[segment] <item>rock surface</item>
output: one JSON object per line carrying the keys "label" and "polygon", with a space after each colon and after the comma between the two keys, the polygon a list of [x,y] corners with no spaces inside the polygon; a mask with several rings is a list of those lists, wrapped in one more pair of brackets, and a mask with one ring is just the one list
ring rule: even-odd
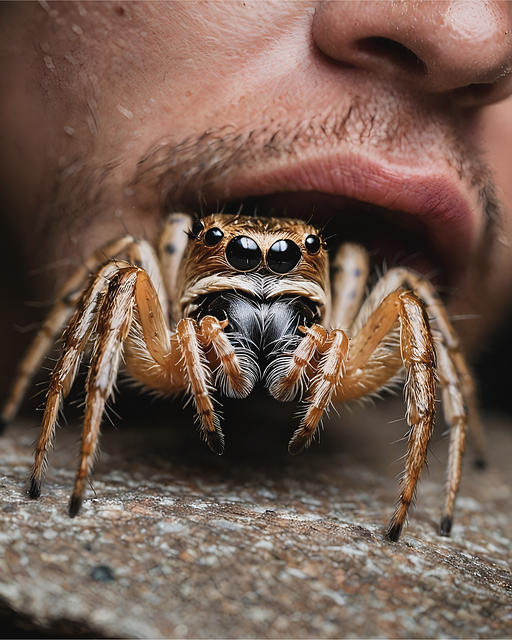
{"label": "rock surface", "polygon": [[116,420],[117,430],[105,424],[101,459],[96,465],[92,486],[79,517],[69,519],[65,509],[73,482],[78,423],[59,429],[42,498],[32,502],[25,495],[35,420],[21,420],[10,426],[1,441],[0,611],[23,625],[49,635],[108,637],[219,637],[304,638],[317,637],[498,638],[512,635],[512,425],[503,420],[487,418],[490,466],[484,471],[473,470],[469,450],[451,539],[437,535],[447,443],[439,426],[431,444],[430,466],[423,475],[416,505],[399,544],[388,543],[382,535],[394,505],[401,462],[395,462],[405,451],[403,409],[400,402],[380,402],[374,410],[356,410],[352,416],[344,411],[327,422],[321,443],[299,456],[289,457],[285,447],[294,427],[289,408],[257,398],[254,402],[233,403],[225,422],[227,451],[219,458],[200,442],[189,413],[180,411],[179,403],[167,403],[173,427],[149,416],[133,423]]}

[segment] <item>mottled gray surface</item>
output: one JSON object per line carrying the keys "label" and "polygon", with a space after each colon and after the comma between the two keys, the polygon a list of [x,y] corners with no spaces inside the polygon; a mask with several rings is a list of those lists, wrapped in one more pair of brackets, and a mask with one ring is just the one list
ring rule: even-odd
{"label": "mottled gray surface", "polygon": [[[487,471],[473,471],[468,454],[452,538],[442,538],[436,534],[446,448],[439,428],[432,445],[429,471],[424,473],[416,507],[400,544],[387,543],[382,532],[392,512],[400,463],[391,464],[404,453],[404,441],[395,443],[405,432],[405,422],[387,423],[404,415],[401,403],[379,403],[375,412],[356,409],[352,417],[345,410],[328,422],[321,443],[297,457],[288,456],[285,445],[294,428],[287,407],[260,400],[236,404],[227,421],[227,454],[217,458],[200,442],[192,424],[163,425],[149,417],[138,427],[116,420],[118,431],[106,425],[102,445],[103,452],[94,477],[94,493],[90,490],[81,515],[73,520],[66,516],[66,504],[73,481],[78,427],[75,423],[60,430],[42,498],[33,503],[24,494],[36,419],[11,425],[1,443],[0,609],[14,610],[21,619],[43,632],[114,637],[485,637],[512,636],[512,464],[512,425],[496,419],[486,419],[492,464]],[[168,404],[170,415],[181,416],[179,403]]]}

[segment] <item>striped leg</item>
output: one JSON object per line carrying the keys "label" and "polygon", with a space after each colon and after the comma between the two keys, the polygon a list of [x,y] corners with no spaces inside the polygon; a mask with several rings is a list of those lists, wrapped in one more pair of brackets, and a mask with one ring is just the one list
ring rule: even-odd
{"label": "striped leg", "polygon": [[435,414],[435,388],[436,354],[430,327],[423,304],[412,294],[405,292],[400,294],[401,352],[406,371],[405,396],[407,407],[406,419],[410,427],[404,473],[401,479],[399,496],[395,512],[389,524],[386,535],[392,541],[398,541],[407,517],[407,512],[414,497],[418,480],[427,459],[428,444],[433,433]]}
{"label": "striped leg", "polygon": [[97,322],[98,303],[108,285],[109,279],[118,268],[114,263],[109,263],[98,272],[91,286],[83,295],[78,304],[77,310],[63,336],[63,350],[51,376],[41,428],[35,455],[35,459],[30,478],[29,494],[33,499],[40,496],[41,484],[47,465],[48,450],[52,446],[59,409],[62,399],[70,390],[83,355],[84,350]]}
{"label": "striped leg", "polygon": [[78,470],[76,476],[74,489],[69,506],[69,514],[72,518],[77,514],[82,503],[86,480],[91,470],[98,440],[100,425],[106,402],[111,395],[118,371],[123,343],[130,329],[134,300],[134,290],[137,282],[138,268],[128,267],[117,272],[112,278],[98,314],[98,319],[96,331],[97,335],[86,385],[85,413],[82,431],[82,436]]}
{"label": "striped leg", "polygon": [[[407,408],[406,418],[410,428],[404,473],[401,479],[397,507],[387,529],[387,537],[394,542],[398,540],[406,520],[409,507],[413,500],[420,475],[427,459],[428,446],[434,427],[435,410],[436,356],[434,341],[424,305],[415,295],[407,291],[395,291],[385,297],[353,339],[344,380],[334,401],[345,401],[376,392],[398,373],[403,365],[406,372],[404,392]],[[395,327],[399,319],[400,333],[397,342]]]}

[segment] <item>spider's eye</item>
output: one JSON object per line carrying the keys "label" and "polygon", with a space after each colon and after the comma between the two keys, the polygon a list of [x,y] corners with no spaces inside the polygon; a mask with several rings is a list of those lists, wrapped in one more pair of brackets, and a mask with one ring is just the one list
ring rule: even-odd
{"label": "spider's eye", "polygon": [[289,272],[297,265],[301,258],[301,252],[299,246],[290,240],[279,240],[270,247],[267,256],[267,265],[273,272],[281,274]]}
{"label": "spider's eye", "polygon": [[192,233],[193,237],[198,238],[201,233],[204,229],[204,224],[201,219],[196,219],[193,224],[192,227]]}
{"label": "spider's eye", "polygon": [[308,235],[305,239],[304,243],[307,250],[309,254],[315,254],[319,251],[321,246],[321,242],[319,237],[315,235]]}
{"label": "spider's eye", "polygon": [[211,246],[215,246],[221,241],[225,234],[218,228],[214,227],[209,229],[206,233],[204,237],[204,241],[206,245]]}
{"label": "spider's eye", "polygon": [[248,237],[244,236],[239,236],[232,239],[229,243],[226,250],[226,257],[230,265],[236,269],[242,271],[248,271],[254,269],[261,263],[262,257],[260,248],[255,241]]}

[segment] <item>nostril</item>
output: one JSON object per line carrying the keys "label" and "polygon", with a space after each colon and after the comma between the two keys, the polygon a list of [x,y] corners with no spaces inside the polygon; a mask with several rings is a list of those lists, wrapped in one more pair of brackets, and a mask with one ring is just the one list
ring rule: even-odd
{"label": "nostril", "polygon": [[374,36],[358,40],[357,46],[359,50],[365,54],[377,57],[381,59],[386,59],[395,66],[404,70],[418,74],[427,75],[428,70],[424,62],[410,49],[401,43],[395,40],[378,36]]}

